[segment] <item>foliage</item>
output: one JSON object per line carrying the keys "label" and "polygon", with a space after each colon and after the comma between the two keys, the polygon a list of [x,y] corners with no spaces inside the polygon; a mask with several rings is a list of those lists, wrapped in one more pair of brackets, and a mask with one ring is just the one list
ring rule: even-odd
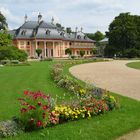
{"label": "foliage", "polygon": [[114,97],[114,96],[107,94],[104,96],[103,97],[104,102],[105,101],[108,106],[109,110],[112,110],[118,106],[118,103]]}
{"label": "foliage", "polygon": [[14,46],[13,46],[12,42],[12,38],[11,37],[6,31],[2,31],[1,33],[0,31],[0,60],[7,60],[5,59],[14,60],[25,61],[27,58],[27,54],[22,50],[20,50]]}
{"label": "foliage", "polygon": [[24,52],[26,51],[20,50],[14,46],[3,46],[1,47],[0,48],[0,60],[6,60],[7,59],[12,60],[16,60],[23,61],[27,60],[27,54]]}
{"label": "foliage", "polygon": [[87,34],[87,35],[89,38],[98,42],[103,39],[104,39],[105,35],[104,37],[104,34],[99,31],[95,32],[94,34],[90,33]]}
{"label": "foliage", "polygon": [[53,61],[53,58],[44,58],[46,59],[41,59],[41,61]]}
{"label": "foliage", "polygon": [[[112,57],[115,54],[120,57],[136,57],[140,56],[140,51],[137,50],[140,50],[140,31],[139,27],[140,21],[140,16],[132,15],[129,14],[131,13],[121,13],[119,16],[115,17],[114,21],[110,24],[109,28],[109,32],[106,33],[106,34],[109,39],[109,46],[105,48],[105,55],[108,56]],[[132,50],[132,54],[131,52]]]}
{"label": "foliage", "polygon": [[2,13],[0,11],[0,30],[5,30],[9,27],[8,26],[6,19]]}
{"label": "foliage", "polygon": [[38,48],[37,50],[36,48],[36,52],[38,56],[39,58],[41,53],[42,53],[42,49]]}
{"label": "foliage", "polygon": [[12,38],[8,33],[7,31],[1,31],[0,34],[0,47],[4,47],[3,46],[5,47],[14,45],[12,43]]}
{"label": "foliage", "polygon": [[109,110],[107,105],[105,101],[101,99],[99,99],[99,100],[94,97],[90,96],[86,96],[85,98],[81,99],[81,105],[87,109],[85,110],[88,110],[91,116],[92,115],[97,115],[102,114],[108,111]]}
{"label": "foliage", "polygon": [[20,123],[14,120],[6,120],[8,121],[4,121],[0,122],[0,139],[2,137],[6,137],[17,136],[19,134],[23,133],[23,129]]}
{"label": "foliage", "polygon": [[81,86],[78,82],[78,81],[74,79],[67,75],[63,75],[63,65],[59,64],[55,64],[52,68],[51,73],[51,75],[54,80],[57,84],[57,86],[62,87],[73,93],[77,95],[82,95],[86,93],[86,92]]}
{"label": "foliage", "polygon": [[43,92],[37,91],[39,92],[24,91],[24,98],[19,98],[20,104],[21,104],[20,115],[20,119],[23,124],[23,125],[25,128],[25,130],[32,130],[46,127],[49,123],[50,116],[51,110],[53,107],[53,101],[49,95],[45,95]]}
{"label": "foliage", "polygon": [[80,51],[80,55],[82,58],[85,54],[85,51],[80,50],[82,51]]}
{"label": "foliage", "polygon": [[65,51],[65,54],[71,55],[72,53],[72,52],[71,48],[67,48]]}
{"label": "foliage", "polygon": [[124,52],[124,57],[131,58],[136,58],[140,57],[140,48],[139,50],[134,48],[128,48],[130,49],[126,49]]}
{"label": "foliage", "polygon": [[97,48],[93,48],[92,50],[92,54],[95,55],[99,52],[98,51]]}

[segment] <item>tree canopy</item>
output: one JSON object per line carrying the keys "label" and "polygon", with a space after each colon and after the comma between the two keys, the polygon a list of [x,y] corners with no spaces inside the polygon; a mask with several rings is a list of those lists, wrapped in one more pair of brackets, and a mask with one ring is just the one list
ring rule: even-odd
{"label": "tree canopy", "polygon": [[6,19],[2,13],[0,11],[0,30],[4,30],[8,28],[8,23],[7,25]]}
{"label": "tree canopy", "polygon": [[[129,14],[131,13],[121,13],[119,16],[115,17],[115,18],[111,24],[109,26],[109,32],[106,33],[106,34],[109,39],[109,43],[108,47],[106,47],[105,51],[106,55],[110,56],[114,56],[114,54],[116,54],[121,57],[139,57],[140,55],[140,20],[140,16],[132,15]],[[133,53],[131,53],[129,52],[133,51]],[[139,53],[134,53],[135,52],[139,52]]]}
{"label": "tree canopy", "polygon": [[1,31],[0,34],[0,60],[6,60],[4,59],[14,60],[25,61],[27,58],[27,53],[26,55],[25,51],[20,50],[17,48],[12,44],[12,40],[11,36],[6,32],[8,31]]}
{"label": "tree canopy", "polygon": [[89,38],[98,42],[103,39],[104,39],[105,35],[99,31],[95,32],[94,34],[92,33],[88,33],[87,35]]}

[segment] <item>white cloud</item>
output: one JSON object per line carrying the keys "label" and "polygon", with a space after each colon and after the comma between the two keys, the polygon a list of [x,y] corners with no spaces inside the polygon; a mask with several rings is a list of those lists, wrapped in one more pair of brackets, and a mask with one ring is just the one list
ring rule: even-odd
{"label": "white cloud", "polygon": [[40,11],[43,16],[43,20],[50,22],[50,21],[53,15],[55,22],[59,22],[65,26],[69,26],[73,28],[74,29],[77,25],[80,29],[81,25],[85,30],[83,31],[88,32],[94,32],[97,30],[106,31],[108,28],[108,26],[115,16],[117,16],[122,12],[132,12],[132,14],[140,14],[140,7],[139,9],[140,1],[138,0],[107,0],[68,0],[16,0],[0,0],[0,9],[5,15],[8,21],[8,23],[12,28],[19,27],[24,21],[24,15],[27,14],[29,20],[37,20],[37,16]]}
{"label": "white cloud", "polygon": [[[11,28],[15,27],[13,28],[17,27],[17,25],[22,23],[22,19],[18,16],[12,14],[7,8],[1,7],[0,6],[0,10],[2,14],[6,17],[8,23],[10,23],[9,28]],[[12,27],[11,26],[12,24]]]}

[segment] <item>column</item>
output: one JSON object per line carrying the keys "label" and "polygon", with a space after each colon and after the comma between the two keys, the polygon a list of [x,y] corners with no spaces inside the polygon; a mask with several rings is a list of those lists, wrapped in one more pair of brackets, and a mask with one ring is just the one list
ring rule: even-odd
{"label": "column", "polygon": [[36,49],[38,49],[38,43],[35,39],[35,55],[37,58]]}
{"label": "column", "polygon": [[61,46],[61,42],[59,42],[59,49],[60,57],[62,57]]}
{"label": "column", "polygon": [[53,40],[53,57],[55,57],[55,44]]}
{"label": "column", "polygon": [[44,41],[44,58],[46,58],[46,41]]}

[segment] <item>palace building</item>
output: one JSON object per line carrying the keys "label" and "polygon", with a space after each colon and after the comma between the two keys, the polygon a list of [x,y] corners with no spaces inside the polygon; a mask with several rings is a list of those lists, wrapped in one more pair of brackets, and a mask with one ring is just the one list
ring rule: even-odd
{"label": "palace building", "polygon": [[11,30],[9,33],[13,36],[13,42],[15,45],[17,47],[22,50],[25,50],[30,58],[35,58],[37,57],[36,50],[37,49],[39,48],[42,49],[42,54],[40,55],[44,58],[50,57],[59,58],[67,57],[69,56],[65,54],[65,50],[70,47],[72,51],[72,55],[77,56],[81,55],[80,54],[80,50],[85,51],[85,56],[88,57],[92,56],[92,50],[95,45],[95,41],[88,38],[86,34],[83,33],[83,31],[82,27],[80,31],[79,32],[77,27],[75,31],[76,32],[68,33],[61,28],[57,27],[54,23],[54,19],[52,18],[51,22],[46,22],[42,20],[42,16],[40,13],[38,16],[38,20],[36,21],[29,21],[27,20],[27,16],[25,16],[25,22],[22,26],[15,30]]}

